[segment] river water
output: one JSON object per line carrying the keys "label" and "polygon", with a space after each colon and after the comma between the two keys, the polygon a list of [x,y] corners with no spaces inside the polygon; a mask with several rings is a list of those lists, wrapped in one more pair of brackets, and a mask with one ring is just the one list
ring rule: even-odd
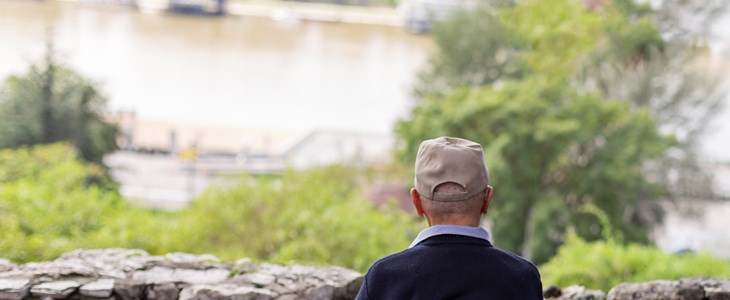
{"label": "river water", "polygon": [[409,34],[397,27],[307,22],[276,22],[267,18],[241,17],[214,18],[143,14],[130,9],[81,5],[52,1],[0,1],[0,78],[27,71],[29,64],[42,58],[49,30],[62,60],[102,85],[113,109],[134,110],[142,118],[200,122],[263,129],[333,129],[375,133],[389,133],[395,120],[407,112],[409,93],[417,71],[422,68],[433,45],[429,37]]}

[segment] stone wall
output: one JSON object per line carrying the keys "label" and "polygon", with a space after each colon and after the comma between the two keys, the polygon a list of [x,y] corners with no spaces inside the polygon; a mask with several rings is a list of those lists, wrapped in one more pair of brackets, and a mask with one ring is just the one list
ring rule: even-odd
{"label": "stone wall", "polygon": [[232,263],[222,263],[213,255],[197,255],[182,253],[173,253],[162,256],[150,256],[145,250],[105,249],[101,250],[78,250],[65,254],[53,261],[16,265],[0,258],[0,299],[217,299],[353,299],[362,283],[362,274],[355,271],[338,267],[318,267],[298,265],[286,266],[253,263],[246,258]]}
{"label": "stone wall", "polygon": [[687,278],[676,281],[662,280],[640,283],[624,283],[612,288],[607,295],[601,291],[591,290],[578,286],[573,286],[563,289],[550,286],[544,291],[545,299],[554,300],[730,300],[730,279],[692,278]]}
{"label": "stone wall", "polygon": [[[86,250],[81,249],[65,254],[53,261],[16,265],[0,258],[0,299],[205,299],[234,299],[238,300],[257,299],[354,299],[362,282],[362,274],[340,267],[286,266],[253,263],[246,258],[232,263],[222,263],[215,256],[173,253],[162,256],[151,256],[143,250],[118,249]],[[676,281],[660,280],[642,283],[626,283],[618,285],[606,293],[577,286],[571,286],[566,288],[548,287],[544,290],[545,299],[560,300],[730,300],[730,279],[687,278]]]}

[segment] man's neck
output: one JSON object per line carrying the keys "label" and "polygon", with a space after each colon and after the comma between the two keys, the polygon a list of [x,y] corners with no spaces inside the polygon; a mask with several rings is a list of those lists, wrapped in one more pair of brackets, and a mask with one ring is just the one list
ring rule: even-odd
{"label": "man's neck", "polygon": [[429,226],[444,225],[455,225],[462,226],[479,227],[480,224],[479,219],[475,220],[471,219],[465,219],[459,218],[457,219],[451,219],[439,220],[437,219],[429,220]]}

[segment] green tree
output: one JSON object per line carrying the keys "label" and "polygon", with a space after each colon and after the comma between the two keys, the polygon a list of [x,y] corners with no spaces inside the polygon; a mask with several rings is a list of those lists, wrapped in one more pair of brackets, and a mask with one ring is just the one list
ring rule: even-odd
{"label": "green tree", "polygon": [[[580,210],[584,204],[593,204],[609,214],[611,224],[624,234],[629,241],[647,242],[647,230],[656,224],[656,220],[644,218],[642,214],[647,199],[654,199],[661,191],[644,177],[643,168],[646,161],[660,157],[672,140],[658,133],[655,118],[647,108],[630,105],[627,101],[610,97],[597,90],[576,86],[576,76],[601,46],[611,42],[613,31],[632,27],[618,7],[608,6],[601,10],[591,11],[579,1],[527,1],[512,7],[504,7],[494,12],[494,18],[524,45],[512,56],[523,69],[520,76],[507,76],[476,86],[457,82],[442,93],[426,93],[418,99],[409,118],[396,124],[396,133],[401,139],[401,157],[411,162],[421,140],[440,135],[457,135],[480,142],[486,146],[486,159],[492,173],[496,194],[491,215],[494,219],[493,235],[497,245],[522,254],[540,263],[554,255],[568,225],[574,225],[581,236],[593,240],[601,237],[601,224],[596,218]],[[443,45],[437,36],[439,51],[433,61],[438,61],[443,56],[451,56],[455,40]],[[444,29],[454,24],[470,24],[464,20],[477,16],[481,12],[469,12],[442,25]],[[656,32],[649,27],[647,32],[637,35],[655,38]],[[640,49],[647,39],[640,38],[633,47]],[[461,37],[467,39],[484,36],[474,34]],[[475,28],[462,28],[466,33]]]}
{"label": "green tree", "polygon": [[591,203],[610,213],[612,224],[624,232],[629,240],[646,241],[645,226],[629,212],[640,207],[642,198],[638,191],[652,190],[651,186],[642,175],[641,165],[644,160],[661,154],[667,141],[658,134],[651,116],[645,111],[632,112],[624,102],[608,102],[594,95],[576,93],[564,84],[551,84],[532,79],[507,84],[498,90],[488,87],[477,90],[460,90],[444,98],[429,99],[414,109],[412,119],[399,123],[397,133],[402,138],[408,153],[413,156],[420,140],[440,135],[461,136],[481,143],[486,146],[486,158],[496,192],[490,215],[494,220],[493,236],[497,245],[533,258],[537,262],[543,262],[553,255],[568,224],[574,224],[582,235],[594,239],[599,238],[601,227],[597,220],[580,211],[582,204]]}
{"label": "green tree", "polygon": [[21,76],[9,76],[0,91],[0,148],[13,148],[24,145],[32,145],[68,141],[78,149],[81,156],[88,161],[100,163],[103,155],[117,149],[116,140],[118,128],[105,119],[105,107],[107,100],[100,94],[96,85],[73,70],[61,65],[55,60],[53,49],[49,46],[43,64],[32,65],[28,73]]}
{"label": "green tree", "polygon": [[[645,5],[624,5],[623,14],[633,20],[613,29],[610,41],[597,50],[592,59],[576,77],[578,85],[599,90],[608,97],[626,99],[634,107],[647,107],[657,121],[658,127],[663,132],[674,134],[676,141],[664,157],[656,161],[648,173],[671,192],[669,198],[688,193],[712,197],[711,178],[700,166],[698,145],[707,129],[708,121],[720,112],[727,93],[723,84],[722,67],[715,66],[707,42],[710,34],[708,30],[719,15],[727,10],[724,1],[663,1],[653,8]],[[678,174],[677,178],[671,178],[669,174]]]}
{"label": "green tree", "polygon": [[472,11],[458,10],[454,12],[449,21],[441,23],[434,28],[433,37],[437,45],[448,47],[448,51],[442,51],[437,55],[431,57],[428,66],[418,74],[419,80],[414,89],[415,96],[422,97],[431,94],[443,94],[453,87],[479,87],[500,80],[519,78],[526,71],[523,62],[518,58],[519,51],[527,47],[526,43],[508,27],[503,24],[495,14],[496,9],[509,6],[509,3],[495,1],[494,5],[483,5]]}

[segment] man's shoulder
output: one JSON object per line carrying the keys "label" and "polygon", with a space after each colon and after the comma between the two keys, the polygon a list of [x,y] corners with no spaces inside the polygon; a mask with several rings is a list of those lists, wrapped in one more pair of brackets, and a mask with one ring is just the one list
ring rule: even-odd
{"label": "man's shoulder", "polygon": [[495,255],[500,255],[504,257],[507,257],[521,264],[528,265],[534,267],[533,263],[527,259],[519,255],[509,251],[502,249],[498,247],[492,247],[491,250],[498,254]]}
{"label": "man's shoulder", "polygon": [[529,272],[534,272],[539,274],[537,267],[529,260],[523,257],[509,251],[497,247],[493,247],[490,249],[502,257],[507,261],[512,261],[513,265],[519,267],[522,271]]}
{"label": "man's shoulder", "polygon": [[385,267],[393,267],[412,259],[415,259],[414,252],[413,248],[409,248],[399,252],[391,254],[387,256],[381,258],[374,262],[371,267],[369,272]]}

